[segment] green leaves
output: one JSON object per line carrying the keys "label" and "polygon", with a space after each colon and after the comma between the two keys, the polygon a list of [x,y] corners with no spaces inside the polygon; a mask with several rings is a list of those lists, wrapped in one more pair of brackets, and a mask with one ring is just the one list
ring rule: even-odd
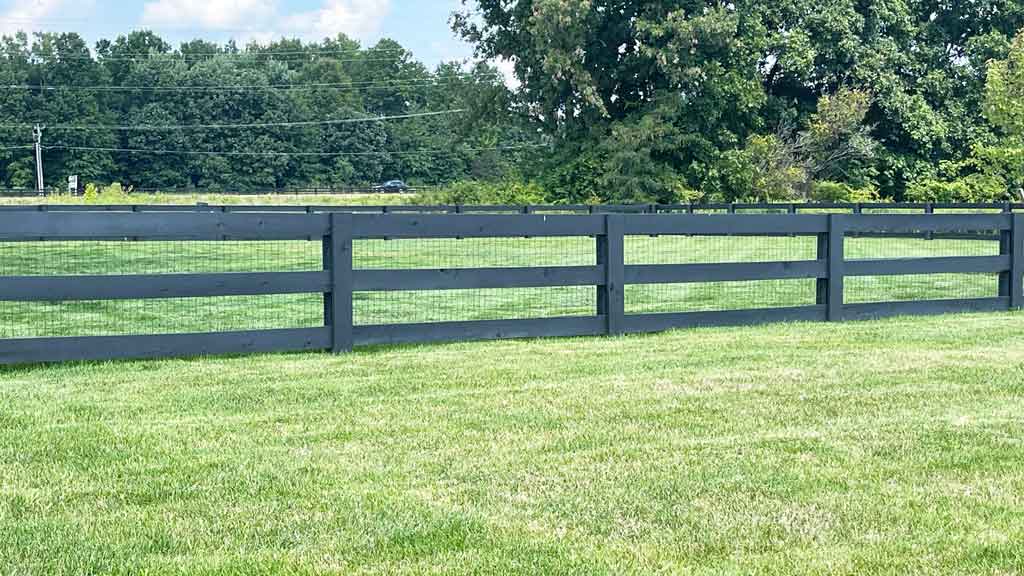
{"label": "green leaves", "polygon": [[[1011,0],[938,6],[933,3],[892,1],[746,0],[730,3],[710,3],[693,0],[593,0],[570,2],[563,0],[477,0],[478,17],[465,13],[455,18],[455,29],[485,57],[514,58],[524,90],[520,95],[532,118],[554,138],[563,152],[547,169],[549,174],[565,174],[566,163],[591,166],[596,172],[591,179],[617,187],[597,192],[603,199],[624,198],[642,201],[668,194],[675,181],[700,190],[709,198],[778,196],[764,187],[779,186],[742,175],[751,166],[766,166],[765,149],[744,151],[744,147],[785,130],[813,136],[817,169],[806,170],[806,178],[846,182],[856,189],[874,184],[886,197],[900,198],[910,180],[935,171],[940,161],[968,157],[973,146],[990,138],[990,129],[982,113],[985,60],[1006,52],[1007,38],[1024,25],[1024,6]],[[872,96],[837,108],[833,99],[844,99],[844,91]],[[1006,117],[1016,113],[1006,106],[991,110]],[[827,134],[820,131],[840,126],[846,132]],[[800,181],[797,170],[781,180]],[[570,197],[586,196],[578,189]]]}
{"label": "green leaves", "polygon": [[984,101],[984,110],[986,118],[1002,133],[1008,136],[1024,136],[1024,32],[1015,38],[1006,60],[989,62],[987,73],[987,82]]}
{"label": "green leaves", "polygon": [[[240,191],[289,187],[377,184],[384,176],[414,183],[442,183],[469,177],[501,179],[516,168],[521,156],[477,150],[536,142],[509,104],[512,97],[495,69],[482,64],[468,70],[463,63],[446,63],[430,71],[397,43],[386,39],[367,49],[343,36],[310,45],[293,39],[240,49],[198,40],[183,44],[176,50],[152,32],[138,32],[97,43],[95,58],[77,34],[46,34],[0,38],[0,123],[14,128],[0,128],[0,148],[28,144],[32,133],[16,126],[35,123],[47,124],[44,161],[48,182],[59,182],[72,173],[96,182],[121,181],[139,188],[199,188]],[[35,185],[32,150],[0,151],[0,187]],[[316,126],[316,122],[466,109],[470,114]],[[325,156],[239,156],[234,153],[321,153]],[[103,126],[173,126],[179,128],[155,130],[113,130]],[[60,129],[61,124],[89,129]],[[225,126],[233,124],[255,125],[244,128]],[[293,122],[314,124],[281,127]],[[64,147],[106,150],[69,150]]]}

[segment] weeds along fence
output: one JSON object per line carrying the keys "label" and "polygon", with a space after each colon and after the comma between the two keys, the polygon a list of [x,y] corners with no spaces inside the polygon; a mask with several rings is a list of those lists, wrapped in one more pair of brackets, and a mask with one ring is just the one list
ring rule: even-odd
{"label": "weeds along fence", "polygon": [[46,212],[0,212],[0,364],[315,350],[348,351],[354,346],[460,340],[642,333],[683,327],[734,325],[787,321],[834,321],[904,315],[1017,309],[1024,305],[1024,214],[807,214],[757,215],[619,214],[553,215],[451,214]]}

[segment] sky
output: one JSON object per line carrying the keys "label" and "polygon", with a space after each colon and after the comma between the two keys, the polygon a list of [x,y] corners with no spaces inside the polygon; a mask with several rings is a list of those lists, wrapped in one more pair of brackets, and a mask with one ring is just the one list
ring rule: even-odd
{"label": "sky", "polygon": [[234,38],[243,44],[251,40],[265,41],[283,36],[316,40],[342,33],[370,45],[384,36],[394,39],[413,52],[415,57],[431,67],[442,61],[472,58],[472,48],[456,38],[448,23],[451,13],[460,8],[461,0],[0,0],[0,34],[8,34],[16,30],[77,31],[91,43],[100,38],[112,38],[134,29],[152,29],[172,44],[197,38],[220,41]]}

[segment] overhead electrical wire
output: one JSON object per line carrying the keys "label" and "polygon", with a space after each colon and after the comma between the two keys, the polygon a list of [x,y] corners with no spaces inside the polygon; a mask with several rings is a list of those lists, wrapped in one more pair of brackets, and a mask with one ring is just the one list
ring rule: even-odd
{"label": "overhead electrical wire", "polygon": [[[105,62],[138,62],[142,57],[97,57],[81,55],[67,55],[53,54],[57,60],[83,60],[94,61],[98,64]],[[344,59],[332,58],[333,62],[346,63],[385,62],[396,62],[401,56],[393,56],[386,58],[348,58]],[[148,60],[161,61],[189,61],[192,57],[183,58],[182,55],[166,54],[155,54]],[[205,54],[196,56],[194,60],[199,61],[206,59],[218,59],[223,58],[227,55]],[[238,58],[258,56],[260,53],[239,53]],[[33,54],[32,58],[39,58],[46,55]]]}
{"label": "overhead electrical wire", "polygon": [[293,91],[331,89],[342,90],[362,90],[380,88],[425,87],[444,86],[467,80],[492,80],[502,78],[501,73],[482,75],[473,74],[420,80],[372,81],[327,83],[288,84],[242,85],[159,86],[138,85],[124,86],[95,86],[51,85],[26,85],[22,84],[0,85],[0,90],[51,91],[69,91],[102,93],[109,92],[207,92],[234,91]]}
{"label": "overhead electrical wire", "polygon": [[269,151],[202,151],[180,150],[139,149],[108,147],[93,147],[60,145],[44,146],[43,150],[56,150],[121,153],[155,155],[231,156],[274,157],[355,157],[378,156],[400,156],[422,154],[454,154],[466,152],[509,151],[547,147],[546,143],[497,147],[479,147],[452,149],[428,149],[396,151],[348,152],[291,152]]}
{"label": "overhead electrical wire", "polygon": [[[95,125],[47,124],[47,130],[82,131],[157,131],[221,129],[243,129],[281,127],[287,128],[294,127],[301,127],[369,123],[394,120],[432,117],[465,113],[467,109],[453,109],[447,110],[360,118],[335,119],[302,121],[225,124],[152,125]],[[32,128],[34,124],[0,124],[0,129],[22,130]]]}
{"label": "overhead electrical wire", "polygon": [[350,56],[359,55],[369,55],[395,53],[402,54],[411,53],[405,48],[395,48],[340,49],[336,50],[328,49],[294,50],[262,50],[258,48],[234,52],[182,52],[180,47],[177,52],[158,52],[154,51],[142,52],[117,52],[110,55],[99,54],[93,55],[70,55],[62,58],[67,59],[94,60],[128,59],[153,57],[188,58],[241,58],[255,56],[317,56],[340,55]]}

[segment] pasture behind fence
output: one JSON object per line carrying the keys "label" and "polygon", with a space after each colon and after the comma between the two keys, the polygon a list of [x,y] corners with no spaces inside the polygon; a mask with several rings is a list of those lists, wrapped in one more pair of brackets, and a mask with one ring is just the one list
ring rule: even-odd
{"label": "pasture behind fence", "polygon": [[454,340],[637,333],[683,327],[729,325],[782,321],[833,321],[911,314],[1018,309],[1024,304],[1024,214],[622,214],[529,214],[301,213],[20,211],[0,214],[0,362],[10,363],[316,350],[348,351],[354,346]]}

